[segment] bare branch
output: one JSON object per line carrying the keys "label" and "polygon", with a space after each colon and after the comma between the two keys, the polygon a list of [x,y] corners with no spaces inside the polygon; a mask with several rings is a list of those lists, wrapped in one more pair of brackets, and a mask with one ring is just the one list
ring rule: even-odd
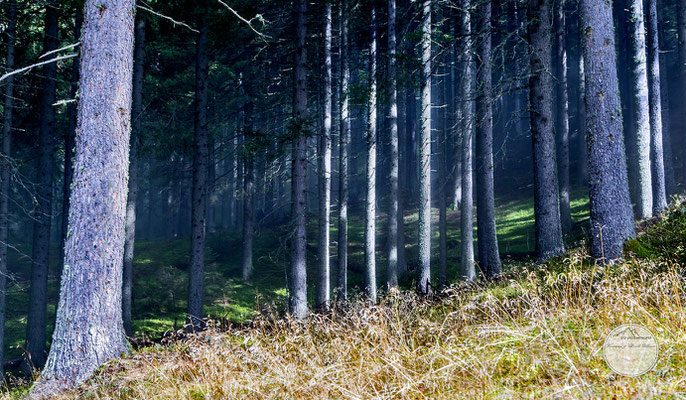
{"label": "bare branch", "polygon": [[71,44],[64,47],[47,52],[40,56],[39,59],[42,59],[52,54],[60,52],[64,50],[70,49],[76,47],[80,45],[80,42],[76,42],[78,43]]}
{"label": "bare branch", "polygon": [[1,82],[11,76],[22,73],[37,67],[51,63],[71,58],[78,56],[78,52],[66,55],[57,57],[44,61],[27,66],[20,69],[14,70],[5,74],[0,77],[0,82]]}
{"label": "bare branch", "polygon": [[137,7],[152,14],[170,21],[175,25],[183,26],[184,27],[190,30],[195,33],[199,33],[199,31],[193,28],[187,24],[179,21],[177,21],[170,17],[157,12],[153,10],[152,9],[138,3]]}
{"label": "bare branch", "polygon": [[225,7],[238,18],[238,19],[247,24],[250,29],[264,40],[265,38],[267,39],[271,39],[273,38],[260,32],[254,28],[252,24],[252,20],[248,20],[243,17],[239,14],[231,7],[228,4],[221,0],[216,0]]}

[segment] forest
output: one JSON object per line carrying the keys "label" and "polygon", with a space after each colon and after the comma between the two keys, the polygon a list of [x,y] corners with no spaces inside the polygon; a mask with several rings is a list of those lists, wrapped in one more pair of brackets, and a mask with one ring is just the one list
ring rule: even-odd
{"label": "forest", "polygon": [[[686,275],[686,105],[679,93],[686,93],[686,0],[0,0],[0,82],[2,113],[0,160],[0,399],[58,399],[409,398],[683,398],[686,394]],[[650,345],[613,348],[629,335]]]}

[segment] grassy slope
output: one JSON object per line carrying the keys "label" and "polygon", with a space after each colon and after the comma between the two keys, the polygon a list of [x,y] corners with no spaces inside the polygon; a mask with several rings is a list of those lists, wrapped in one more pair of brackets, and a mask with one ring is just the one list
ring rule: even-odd
{"label": "grassy slope", "polygon": [[[206,258],[206,313],[217,319],[224,319],[237,323],[246,321],[261,302],[284,302],[286,297],[286,271],[284,266],[288,265],[285,227],[258,230],[254,247],[256,275],[252,283],[244,283],[240,277],[241,238],[239,234],[223,232],[210,236]],[[159,337],[164,331],[182,326],[186,308],[187,272],[190,256],[190,243],[186,240],[167,241],[140,241],[136,243],[134,275],[133,304],[134,329],[139,336]],[[503,255],[519,258],[532,252],[534,248],[533,199],[499,199],[497,213],[499,242]],[[7,358],[19,356],[23,345],[28,297],[27,287],[30,268],[28,259],[13,252],[11,261],[13,270],[19,270],[15,282],[9,287],[5,353]],[[353,214],[350,230],[350,287],[362,286],[363,256],[363,221]],[[449,212],[449,271],[451,279],[456,279],[460,257],[459,212]],[[573,216],[579,231],[588,217],[588,200],[583,191],[573,192]],[[408,261],[413,265],[416,254],[417,213],[406,216],[406,226]],[[310,276],[315,276],[317,220],[311,220],[308,227]],[[377,238],[378,248],[378,282],[384,282],[385,248],[386,240],[383,234]],[[54,273],[49,283],[52,302],[49,307],[50,331],[52,330],[57,281]],[[51,265],[57,265],[57,249],[53,249]],[[383,214],[379,216],[381,230],[385,227],[386,219]],[[336,238],[336,224],[332,224],[332,239]],[[314,286],[307,292],[313,297]],[[437,209],[434,215],[437,227]],[[335,278],[335,261],[332,265]]]}
{"label": "grassy slope", "polygon": [[[467,398],[656,398],[665,399],[682,398],[686,390],[686,335],[683,305],[686,301],[686,280],[681,269],[686,261],[686,204],[674,208],[665,220],[642,227],[644,232],[628,244],[626,261],[612,266],[593,266],[583,248],[540,267],[525,263],[511,263],[506,278],[488,285],[452,287],[431,301],[422,301],[409,292],[396,292],[386,296],[379,306],[369,308],[358,302],[348,310],[337,309],[333,316],[314,316],[303,324],[282,319],[269,312],[254,317],[252,326],[223,333],[212,331],[164,346],[150,347],[105,365],[89,382],[63,399],[126,399],[315,398],[444,399]],[[628,322],[643,324],[653,332],[660,346],[659,359],[654,369],[638,379],[616,376],[605,366],[601,349],[605,335],[617,325]]]}

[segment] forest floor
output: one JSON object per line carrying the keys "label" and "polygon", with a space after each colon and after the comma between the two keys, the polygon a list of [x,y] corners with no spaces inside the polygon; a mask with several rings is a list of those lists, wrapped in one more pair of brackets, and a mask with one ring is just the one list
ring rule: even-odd
{"label": "forest floor", "polygon": [[[357,300],[345,308],[336,307],[331,315],[315,315],[304,322],[290,321],[266,301],[247,324],[222,332],[216,329],[136,350],[129,355],[106,364],[92,379],[62,399],[188,399],[281,398],[314,399],[337,398],[361,399],[554,398],[658,398],[667,400],[686,396],[686,328],[684,324],[686,297],[686,203],[675,204],[663,218],[641,223],[638,238],[627,243],[625,261],[609,266],[594,265],[583,246],[542,266],[526,261],[508,262],[504,278],[487,284],[453,286],[429,299],[419,299],[410,291],[388,293],[377,306],[370,307]],[[604,339],[613,328],[624,323],[640,323],[652,332],[660,345],[656,367],[638,378],[627,378],[611,372],[601,355]]]}

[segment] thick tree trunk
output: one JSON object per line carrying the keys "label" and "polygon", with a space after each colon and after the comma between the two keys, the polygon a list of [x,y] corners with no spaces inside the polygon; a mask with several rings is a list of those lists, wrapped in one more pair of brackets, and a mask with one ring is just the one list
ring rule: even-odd
{"label": "thick tree trunk", "polygon": [[478,3],[476,8],[475,19],[475,32],[478,38],[476,42],[476,53],[477,89],[475,119],[476,131],[476,167],[477,213],[477,227],[479,266],[488,280],[501,275],[501,264],[496,233],[494,194],[493,133],[491,45],[491,1]]}
{"label": "thick tree trunk", "polygon": [[650,154],[651,162],[653,213],[658,214],[667,207],[663,137],[661,86],[659,51],[659,38],[657,8],[657,0],[647,0],[646,4],[647,28],[647,55],[648,77],[650,124]]}
{"label": "thick tree trunk", "polygon": [[458,29],[459,35],[462,39],[459,43],[460,65],[460,82],[457,101],[458,107],[458,126],[460,130],[460,150],[462,154],[462,172],[459,178],[462,182],[462,188],[460,210],[461,232],[461,255],[460,278],[467,281],[473,281],[476,277],[474,255],[473,224],[473,187],[472,183],[473,171],[472,154],[473,140],[473,126],[472,121],[474,104],[471,99],[473,87],[472,59],[472,44],[470,36],[472,30],[470,12],[471,0],[461,0],[460,5]]}
{"label": "thick tree trunk", "polygon": [[398,124],[397,74],[396,57],[396,0],[388,0],[388,60],[389,100],[390,112],[388,118],[390,141],[390,157],[389,180],[390,184],[388,224],[388,263],[386,273],[386,284],[389,289],[398,286],[398,254],[399,200],[399,147]]}
{"label": "thick tree trunk", "polygon": [[551,72],[552,66],[551,41],[552,37],[551,14],[551,4],[546,0],[532,0],[529,4],[529,17],[528,30],[530,45],[530,63],[531,67],[530,90],[530,109],[534,167],[534,203],[537,261],[542,262],[564,253],[564,248],[558,199],[558,184],[556,172],[556,161],[555,137],[553,129],[553,85]]}
{"label": "thick tree trunk", "polygon": [[348,60],[349,53],[348,38],[348,12],[346,0],[341,0],[339,7],[341,44],[340,64],[341,62],[340,91],[341,104],[340,108],[339,157],[339,193],[338,248],[338,274],[337,289],[339,299],[343,300],[347,298],[348,240],[348,201],[349,191],[348,187],[349,171],[349,149],[351,128],[349,116],[349,88],[350,74]]}
{"label": "thick tree trunk", "polygon": [[[10,157],[11,139],[11,130],[13,125],[14,91],[14,77],[7,77],[4,88],[3,111],[2,146],[2,160],[0,160],[1,171],[0,180],[0,377],[4,377],[3,361],[4,353],[4,333],[6,310],[7,264],[8,235],[9,221],[9,202],[11,171]],[[7,4],[7,53],[5,61],[6,72],[10,72],[14,69],[17,20],[17,9],[15,0],[10,0]]]}
{"label": "thick tree trunk", "polygon": [[306,0],[295,0],[295,31],[296,35],[295,66],[295,84],[293,110],[294,125],[297,130],[294,134],[292,162],[292,214],[294,230],[291,248],[291,270],[289,286],[290,292],[289,296],[290,314],[297,319],[304,319],[307,315],[306,256],[306,164],[307,138],[304,131],[304,126],[307,120],[306,53],[305,39],[306,35]]}
{"label": "thick tree trunk", "polygon": [[564,0],[555,0],[555,35],[556,63],[555,68],[557,81],[556,102],[557,115],[556,132],[558,140],[557,157],[559,184],[559,205],[562,230],[563,234],[569,234],[572,227],[570,204],[570,172],[569,149],[569,110],[567,64],[567,46],[565,26],[566,26]]}
{"label": "thick tree trunk", "polygon": [[203,328],[203,305],[204,265],[206,230],[206,197],[208,144],[207,131],[208,67],[208,38],[207,5],[204,1],[200,6],[199,25],[199,31],[196,41],[195,101],[194,121],[193,162],[191,213],[191,260],[189,272],[189,291],[187,315],[188,329],[193,330]]}
{"label": "thick tree trunk", "polygon": [[376,241],[376,190],[377,146],[377,65],[376,8],[372,9],[370,33],[371,37],[369,68],[370,89],[367,107],[367,148],[366,181],[365,226],[365,252],[365,293],[370,303],[376,303],[377,298],[376,287],[376,263],[375,259]]}
{"label": "thick tree trunk", "polygon": [[[32,368],[41,366],[45,363],[46,357],[47,286],[49,265],[49,252],[52,212],[55,138],[54,131],[55,116],[53,104],[55,104],[57,67],[55,63],[50,63],[43,67],[43,86],[40,109],[40,124],[39,153],[37,171],[37,188],[36,197],[37,205],[33,214],[34,222],[31,275],[31,282],[25,348],[26,356],[23,369],[29,372]],[[57,15],[58,11],[56,2],[51,1],[47,3],[45,18],[45,31],[43,51],[45,53],[56,49],[58,44],[58,24]]]}
{"label": "thick tree trunk", "polygon": [[643,219],[651,217],[653,211],[651,169],[651,161],[650,157],[651,147],[651,133],[646,55],[645,26],[644,21],[643,0],[631,0],[630,9],[631,16],[629,25],[631,69],[631,90],[633,106],[635,127],[632,131],[633,135],[634,153],[635,186],[636,218]]}
{"label": "thick tree trunk", "polygon": [[[681,93],[686,93],[686,0],[679,0],[677,7],[678,56],[679,64],[677,70],[679,78]],[[686,151],[684,151],[684,144],[683,133],[686,132],[686,104],[682,103],[679,111],[681,115],[680,124],[682,135],[681,141],[682,145],[679,154],[676,156],[681,156],[682,180],[682,184],[684,183],[686,175]]]}
{"label": "thick tree trunk", "polygon": [[243,201],[243,208],[242,213],[243,217],[242,240],[242,277],[244,281],[248,281],[252,279],[253,273],[253,246],[254,234],[255,180],[255,160],[257,152],[253,145],[255,139],[254,122],[254,105],[251,99],[245,106],[245,121],[243,133],[245,144],[242,150],[241,158],[243,162],[244,169],[242,195]]}
{"label": "thick tree trunk", "polygon": [[421,128],[419,132],[419,217],[418,247],[419,251],[418,286],[419,292],[424,295],[428,294],[430,290],[431,232],[431,73],[432,69],[431,64],[431,0],[422,0],[422,4],[421,75]]}
{"label": "thick tree trunk", "polygon": [[123,268],[122,309],[124,328],[127,336],[133,337],[131,310],[132,302],[133,268],[136,221],[136,205],[138,194],[138,173],[137,168],[138,164],[137,155],[141,132],[142,104],[142,97],[144,77],[145,24],[145,19],[139,16],[136,22],[135,31],[134,64],[132,94],[132,107],[131,111],[132,119],[132,127],[130,143],[128,192],[127,202]]}
{"label": "thick tree trunk", "polygon": [[597,260],[604,262],[622,257],[623,245],[625,240],[636,235],[629,194],[621,120],[621,113],[615,56],[615,45],[613,29],[612,8],[609,3],[592,0],[582,0],[583,48],[585,67],[585,97],[587,114],[586,119],[589,160],[589,186],[591,217],[591,254]]}
{"label": "thick tree trunk", "polygon": [[105,8],[98,0],[87,0],[85,4],[80,67],[81,71],[74,176],[69,218],[69,233],[66,244],[65,263],[61,284],[61,292],[51,350],[45,368],[29,394],[30,399],[50,398],[83,382],[102,364],[128,350],[123,329],[121,309],[121,287],[125,223],[133,56],[134,0],[110,1]]}
{"label": "thick tree trunk", "polygon": [[318,242],[319,270],[316,300],[316,307],[322,310],[328,310],[330,305],[330,220],[331,198],[331,179],[332,145],[331,141],[332,121],[332,102],[333,98],[332,83],[332,59],[331,55],[332,37],[332,4],[328,1],[325,6],[324,55],[324,116],[322,136],[320,142],[318,158],[319,166],[319,238]]}

